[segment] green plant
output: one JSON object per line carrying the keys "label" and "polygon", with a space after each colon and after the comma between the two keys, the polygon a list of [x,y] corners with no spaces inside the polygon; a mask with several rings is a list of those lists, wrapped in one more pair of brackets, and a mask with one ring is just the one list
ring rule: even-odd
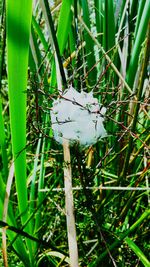
{"label": "green plant", "polygon": [[[6,0],[6,29],[5,25],[5,8],[2,9],[1,30],[1,36],[0,85],[1,89],[0,102],[0,154],[2,163],[0,167],[0,225],[7,228],[8,239],[6,244],[5,235],[2,236],[5,267],[10,260],[9,255],[12,247],[21,262],[26,266],[39,266],[43,264],[58,266],[65,266],[69,260],[68,255],[67,235],[64,209],[65,205],[63,187],[63,168],[67,167],[64,163],[62,147],[54,141],[51,127],[50,114],[53,99],[61,95],[61,90],[73,85],[78,91],[84,90],[88,92],[92,90],[94,94],[107,110],[105,117],[105,127],[109,136],[87,149],[76,144],[70,148],[73,183],[73,192],[80,266],[117,266],[128,266],[128,260],[134,266],[139,258],[144,264],[148,264],[147,247],[148,225],[149,211],[147,207],[149,200],[149,191],[148,177],[150,164],[148,160],[149,124],[149,114],[148,105],[149,91],[146,83],[148,79],[150,30],[149,18],[150,10],[149,0],[134,1],[80,0],[56,1],[52,4],[47,1],[36,1],[32,8],[32,1],[13,1]],[[13,173],[10,167],[13,160],[15,168],[15,187],[12,181]],[[6,34],[7,47],[5,56],[5,28]],[[12,142],[12,148],[10,144],[10,134]],[[7,77],[8,79],[8,93],[7,90]],[[135,252],[134,258],[131,251]]]}

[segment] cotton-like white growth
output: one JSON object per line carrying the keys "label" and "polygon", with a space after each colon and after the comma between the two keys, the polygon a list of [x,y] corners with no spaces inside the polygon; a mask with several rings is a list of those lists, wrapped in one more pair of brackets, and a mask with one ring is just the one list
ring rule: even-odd
{"label": "cotton-like white growth", "polygon": [[64,139],[68,140],[70,144],[77,142],[84,146],[88,146],[93,144],[97,142],[101,138],[105,137],[107,135],[103,123],[104,119],[104,115],[106,111],[106,108],[101,106],[96,98],[94,98],[92,92],[88,93],[83,92],[79,93],[72,87],[71,87],[66,91],[56,100],[54,100],[53,105],[51,112],[51,121],[55,139],[58,143],[62,144]]}

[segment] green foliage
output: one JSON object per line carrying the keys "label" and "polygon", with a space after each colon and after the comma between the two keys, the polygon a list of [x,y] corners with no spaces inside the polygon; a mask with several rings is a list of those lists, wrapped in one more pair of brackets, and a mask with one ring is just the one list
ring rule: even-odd
{"label": "green foliage", "polygon": [[[75,1],[70,0],[54,1],[37,1],[32,8],[32,1],[13,1],[6,0],[6,37],[7,45],[5,51],[5,22],[4,7],[2,11],[0,48],[1,52],[0,67],[0,84],[1,88],[0,101],[0,186],[1,190],[0,199],[0,224],[2,228],[7,222],[7,246],[8,262],[12,264],[21,261],[24,266],[68,266],[68,251],[65,214],[65,203],[63,187],[63,156],[62,147],[55,142],[51,128],[50,113],[52,102],[59,94],[58,71],[60,70],[61,78],[65,88],[72,84],[79,91],[83,90],[88,91],[93,90],[94,94],[106,108],[105,127],[108,133],[107,137],[88,149],[80,147],[76,143],[71,149],[71,162],[73,178],[76,223],[80,266],[128,266],[137,266],[139,259],[144,266],[149,266],[147,247],[148,239],[148,222],[150,211],[147,207],[149,203],[149,191],[140,189],[148,187],[149,163],[148,159],[149,127],[149,112],[148,108],[149,88],[148,80],[150,29],[149,21],[150,7],[149,0],[143,1],[111,1],[107,0]],[[15,166],[15,185],[11,184],[11,193],[8,197],[9,203],[6,222],[4,222],[4,202],[7,198],[6,189],[9,183],[8,174],[12,160]],[[17,258],[12,257],[12,247]],[[106,191],[99,186],[108,187]]]}
{"label": "green foliage", "polygon": [[[29,40],[31,19],[32,5],[32,1],[24,4],[24,7],[22,7],[22,3],[19,1],[12,2],[8,0],[6,3],[6,21],[7,29],[6,27],[7,49],[7,58],[8,78],[9,98],[10,120],[11,131],[12,147],[13,156],[15,167],[16,186],[18,198],[19,213],[21,214],[22,224],[25,224],[28,219],[28,202],[26,180],[26,150],[25,152],[26,144],[26,95],[27,79],[28,57]],[[27,241],[28,246],[30,253],[32,263],[32,248],[31,242]],[[30,232],[28,225],[25,229]]]}
{"label": "green foliage", "polygon": [[150,266],[150,263],[141,250],[130,238],[126,238],[125,241],[128,245],[135,253],[140,259],[143,264],[145,267]]}

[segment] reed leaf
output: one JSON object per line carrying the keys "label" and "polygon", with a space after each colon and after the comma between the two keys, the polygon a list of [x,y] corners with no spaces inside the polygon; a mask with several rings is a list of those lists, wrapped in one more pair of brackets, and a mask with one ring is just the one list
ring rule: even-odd
{"label": "reed leaf", "polygon": [[[18,200],[19,211],[20,213],[22,224],[25,224],[28,218],[28,198],[27,194],[26,173],[26,104],[27,82],[28,59],[29,41],[30,29],[31,25],[32,11],[32,1],[25,1],[22,5],[22,2],[18,0],[14,2],[7,0],[6,3],[6,14],[7,36],[7,59],[8,77],[9,99],[10,120],[11,132],[12,143],[12,147],[15,169],[15,177]],[[30,252],[30,259],[33,264],[32,246],[31,241],[27,240],[28,247]],[[30,228],[27,224],[26,230],[30,233]]]}

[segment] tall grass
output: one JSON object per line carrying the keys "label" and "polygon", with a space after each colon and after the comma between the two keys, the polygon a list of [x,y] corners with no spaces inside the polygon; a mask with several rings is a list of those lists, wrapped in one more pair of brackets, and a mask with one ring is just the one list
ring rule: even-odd
{"label": "tall grass", "polygon": [[[62,148],[54,141],[52,132],[49,112],[53,101],[60,93],[60,84],[65,89],[71,84],[79,91],[84,90],[88,92],[92,90],[94,94],[107,109],[105,120],[105,126],[108,136],[87,150],[76,145],[70,149],[74,192],[73,190],[80,266],[127,266],[129,261],[134,267],[139,260],[145,266],[149,266],[147,251],[149,188],[148,178],[149,172],[148,150],[149,132],[149,112],[148,107],[149,89],[148,78],[150,30],[150,4],[148,0],[134,1],[98,1],[92,0],[74,1],[70,0],[56,1],[52,5],[45,1],[35,1],[32,8],[32,1],[13,1],[6,0],[6,27],[5,23],[5,9],[2,10],[1,29],[1,57],[0,84],[1,88],[0,103],[0,153],[2,161],[0,177],[0,223],[1,227],[7,226],[7,250],[3,245],[3,254],[5,258],[5,266],[13,261],[21,261],[24,266],[64,266],[69,263],[65,215],[65,206],[63,186],[63,157]],[[3,215],[6,199],[6,189],[9,183],[8,174],[13,160],[15,168],[15,187],[12,183],[8,209],[6,219]],[[16,259],[10,250],[11,247],[16,254]],[[5,50],[5,29],[7,46]],[[122,186],[122,192],[116,188]],[[123,190],[127,187],[135,190]],[[106,185],[110,190],[105,190]]]}

